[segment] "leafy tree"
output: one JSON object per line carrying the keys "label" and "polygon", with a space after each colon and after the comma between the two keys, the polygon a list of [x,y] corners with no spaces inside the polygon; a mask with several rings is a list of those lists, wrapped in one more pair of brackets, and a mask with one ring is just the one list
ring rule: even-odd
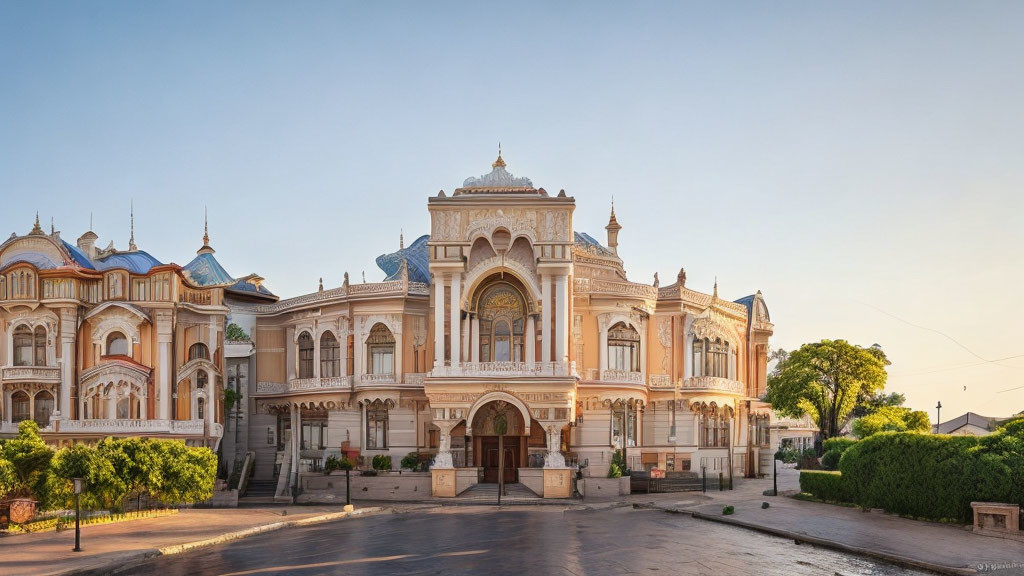
{"label": "leafy tree", "polygon": [[769,378],[766,398],[781,415],[795,417],[810,414],[818,426],[823,440],[839,435],[841,425],[857,404],[858,399],[883,390],[887,376],[885,368],[888,362],[883,351],[879,347],[864,348],[850,344],[844,340],[823,340],[818,343],[805,344],[780,361]]}
{"label": "leafy tree", "polygon": [[913,411],[908,408],[896,406],[884,406],[870,414],[853,421],[853,433],[860,438],[865,438],[877,433],[885,431],[898,432],[928,432],[931,427],[928,415],[922,411]]}
{"label": "leafy tree", "polygon": [[72,506],[74,501],[72,478],[83,478],[86,482],[80,499],[81,505],[87,509],[108,509],[119,502],[125,491],[124,484],[115,472],[115,467],[99,450],[88,445],[79,443],[60,449],[53,457],[51,470],[48,480],[48,508],[63,508]]}
{"label": "leafy tree", "polygon": [[13,466],[14,480],[9,486],[8,490],[9,494],[15,497],[33,497],[38,500],[45,499],[46,477],[54,451],[44,443],[39,434],[37,423],[31,420],[26,420],[19,423],[18,436],[3,443],[2,456]]}
{"label": "leafy tree", "polygon": [[13,488],[16,478],[14,467],[9,461],[0,457],[0,499],[4,498]]}
{"label": "leafy tree", "polygon": [[164,504],[175,504],[204,501],[212,497],[217,473],[217,456],[206,447],[189,447],[178,441],[162,441],[157,443],[159,455],[159,467],[162,480],[155,494]]}
{"label": "leafy tree", "polygon": [[905,401],[905,395],[896,392],[886,393],[884,391],[863,395],[858,401],[858,403],[853,412],[853,416],[858,417],[862,417],[874,413],[880,409],[886,407],[900,407],[904,405]]}
{"label": "leafy tree", "polygon": [[249,335],[238,325],[234,323],[229,323],[225,331],[225,340],[230,341],[243,342],[250,341]]}
{"label": "leafy tree", "polygon": [[108,437],[99,443],[98,450],[100,456],[111,463],[123,490],[114,505],[121,507],[120,502],[124,497],[135,496],[140,497],[143,492],[153,492],[158,491],[162,480],[161,473],[160,453],[156,442],[139,438],[116,438]]}

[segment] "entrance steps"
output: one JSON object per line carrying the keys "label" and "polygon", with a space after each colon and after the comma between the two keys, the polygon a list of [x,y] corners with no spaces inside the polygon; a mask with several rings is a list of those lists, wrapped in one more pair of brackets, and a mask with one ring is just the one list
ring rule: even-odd
{"label": "entrance steps", "polygon": [[[459,503],[467,503],[496,504],[498,500],[498,484],[475,484],[457,497]],[[501,498],[502,504],[528,503],[533,504],[543,502],[543,499],[521,484],[517,483],[508,483],[504,485],[505,491]]]}

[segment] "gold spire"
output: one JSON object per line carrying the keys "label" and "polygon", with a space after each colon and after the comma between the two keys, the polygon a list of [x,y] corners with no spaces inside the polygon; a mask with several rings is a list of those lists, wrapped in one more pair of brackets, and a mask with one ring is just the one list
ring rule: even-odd
{"label": "gold spire", "polygon": [[615,213],[614,208],[614,197],[612,197],[611,206],[611,210],[609,222],[607,228],[615,228],[616,230],[621,229],[621,225],[618,224]]}
{"label": "gold spire", "polygon": [[208,224],[208,210],[206,206],[204,206],[204,230],[203,243],[204,247],[209,245]]}
{"label": "gold spire", "polygon": [[137,251],[137,247],[135,243],[134,234],[134,218],[133,199],[131,200],[130,215],[130,230],[129,251]]}
{"label": "gold spire", "polygon": [[502,157],[501,152],[501,145],[499,141],[498,156],[496,160],[492,165],[492,169],[493,168],[503,167],[502,168],[506,167],[506,164]]}
{"label": "gold spire", "polygon": [[45,234],[41,228],[39,218],[39,214],[37,210],[34,225],[29,235],[40,235]]}

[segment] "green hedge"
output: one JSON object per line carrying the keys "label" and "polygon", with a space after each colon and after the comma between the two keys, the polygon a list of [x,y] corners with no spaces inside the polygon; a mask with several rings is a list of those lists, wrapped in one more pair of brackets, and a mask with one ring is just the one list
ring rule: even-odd
{"label": "green hedge", "polygon": [[821,500],[832,502],[848,502],[847,498],[844,492],[841,473],[828,471],[805,470],[800,472],[800,487],[802,492],[810,494]]}
{"label": "green hedge", "polygon": [[823,450],[826,452],[834,450],[838,451],[840,454],[856,443],[857,439],[846,437],[835,437],[824,440],[823,444]]}

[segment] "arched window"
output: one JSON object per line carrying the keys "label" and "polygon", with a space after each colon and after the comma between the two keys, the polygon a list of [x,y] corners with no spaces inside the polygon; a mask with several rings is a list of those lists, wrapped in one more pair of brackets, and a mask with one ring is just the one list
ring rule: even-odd
{"label": "arched window", "polygon": [[368,368],[370,374],[394,374],[394,364],[395,338],[389,329],[383,323],[377,323],[372,328],[367,340],[368,354],[371,360]]}
{"label": "arched window", "polygon": [[208,347],[204,344],[198,342],[189,347],[188,358],[189,362],[196,359],[203,359],[208,360],[210,359]]}
{"label": "arched window", "polygon": [[608,368],[614,370],[636,372],[640,371],[640,338],[635,329],[620,321],[608,330]]}
{"label": "arched window", "polygon": [[486,288],[481,294],[478,306],[478,315],[480,331],[480,361],[509,362],[519,362],[524,360],[524,332],[526,320],[526,304],[520,291],[509,282],[497,282]]}
{"label": "arched window", "polygon": [[14,365],[19,366],[32,366],[34,361],[33,344],[33,333],[31,329],[24,325],[20,325],[15,329],[13,334],[14,356]]}
{"label": "arched window", "polygon": [[122,398],[117,401],[116,410],[116,419],[130,419],[131,415],[130,398]]}
{"label": "arched window", "polygon": [[313,378],[314,346],[312,336],[307,332],[302,332],[298,339],[298,378]]}
{"label": "arched window", "polygon": [[205,420],[205,399],[201,397],[197,399],[197,420]]}
{"label": "arched window", "polygon": [[25,392],[20,390],[13,393],[11,397],[12,407],[12,422],[16,423],[24,420],[28,420],[31,416],[30,411],[30,400],[28,394]]}
{"label": "arched window", "polygon": [[129,347],[127,338],[120,332],[113,332],[107,337],[106,344],[106,356],[116,355],[129,356]]}
{"label": "arched window", "polygon": [[54,396],[48,391],[40,391],[35,395],[34,402],[34,411],[33,418],[40,428],[49,425],[50,417],[54,408]]}
{"label": "arched window", "polygon": [[41,326],[37,326],[34,332],[34,350],[35,366],[46,366],[46,342],[47,338],[45,329]]}
{"label": "arched window", "polygon": [[704,409],[701,413],[701,426],[700,447],[709,448],[722,448],[729,447],[729,426],[730,420],[729,409],[726,407],[716,407],[712,406]]}
{"label": "arched window", "polygon": [[693,360],[694,376],[711,376],[725,378],[730,378],[729,366],[730,362],[729,343],[719,338],[714,340],[706,339],[699,339],[695,337],[693,341]]}
{"label": "arched window", "polygon": [[340,346],[338,341],[331,332],[326,332],[321,336],[320,345],[320,376],[326,378],[341,376],[340,367]]}
{"label": "arched window", "polygon": [[207,386],[208,382],[208,375],[205,371],[201,370],[196,373],[197,389],[203,389]]}

